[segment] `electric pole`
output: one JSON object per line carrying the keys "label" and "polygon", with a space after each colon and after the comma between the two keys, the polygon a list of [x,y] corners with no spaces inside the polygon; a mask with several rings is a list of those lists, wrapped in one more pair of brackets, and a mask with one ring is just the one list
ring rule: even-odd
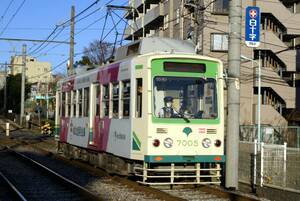
{"label": "electric pole", "polygon": [[48,92],[49,88],[48,90],[49,84],[49,83],[47,80],[46,87],[46,106],[47,110],[46,114],[46,118],[48,121],[49,113],[49,90]]}
{"label": "electric pole", "polygon": [[228,68],[228,93],[227,97],[228,107],[227,128],[226,145],[226,179],[225,184],[227,188],[238,189],[238,169],[239,147],[239,142],[240,102],[240,62],[241,50],[240,46],[241,38],[241,29],[242,9],[240,0],[230,0],[229,3],[229,35]]}
{"label": "electric pole", "polygon": [[20,123],[21,127],[23,125],[24,109],[25,90],[25,76],[26,70],[25,72],[26,68],[26,44],[23,44],[22,49],[22,73],[21,90],[21,101],[20,118]]}
{"label": "electric pole", "polygon": [[70,47],[69,58],[68,75],[72,74],[74,69],[73,70],[74,58],[74,26],[75,22],[74,21],[75,12],[75,8],[73,5],[71,8],[70,28]]}
{"label": "electric pole", "polygon": [[8,75],[7,70],[7,65],[9,64],[5,63],[5,75],[4,90],[4,94],[3,107],[3,111],[6,112],[7,104],[7,73]]}
{"label": "electric pole", "polygon": [[196,47],[196,53],[199,54],[203,55],[203,45],[204,39],[203,35],[204,27],[204,0],[200,0],[196,1],[195,9],[194,13],[195,13],[196,26],[195,35],[195,42],[194,40]]}

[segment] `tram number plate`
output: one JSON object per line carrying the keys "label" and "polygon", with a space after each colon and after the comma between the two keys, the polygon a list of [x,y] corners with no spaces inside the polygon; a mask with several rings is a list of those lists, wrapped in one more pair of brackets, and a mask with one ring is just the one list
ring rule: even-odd
{"label": "tram number plate", "polygon": [[199,144],[198,140],[177,140],[178,146],[193,147],[197,147]]}

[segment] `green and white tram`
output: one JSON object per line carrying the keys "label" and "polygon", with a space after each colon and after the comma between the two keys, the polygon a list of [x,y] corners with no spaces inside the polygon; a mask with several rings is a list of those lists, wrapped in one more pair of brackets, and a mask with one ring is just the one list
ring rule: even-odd
{"label": "green and white tram", "polygon": [[56,122],[59,127],[60,147],[69,156],[80,158],[80,155],[89,155],[88,160],[100,167],[107,168],[111,171],[126,174],[133,174],[140,177],[140,182],[146,184],[187,184],[220,183],[221,171],[221,164],[225,162],[224,149],[224,112],[223,89],[223,66],[220,60],[195,54],[194,49],[190,43],[173,39],[153,38],[146,38],[120,48],[117,52],[115,62],[66,79],[59,83],[59,89],[57,93],[57,109]]}

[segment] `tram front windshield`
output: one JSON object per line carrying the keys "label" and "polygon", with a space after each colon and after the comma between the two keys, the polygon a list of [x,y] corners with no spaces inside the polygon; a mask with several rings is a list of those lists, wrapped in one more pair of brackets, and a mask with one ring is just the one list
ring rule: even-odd
{"label": "tram front windshield", "polygon": [[158,76],[154,78],[153,102],[154,116],[161,118],[177,118],[200,119],[213,119],[217,118],[218,114],[217,105],[217,93],[216,80],[212,78],[181,77],[176,77]]}

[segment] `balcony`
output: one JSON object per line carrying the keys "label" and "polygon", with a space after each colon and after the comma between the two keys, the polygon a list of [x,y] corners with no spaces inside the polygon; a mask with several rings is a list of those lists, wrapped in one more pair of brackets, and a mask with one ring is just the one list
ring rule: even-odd
{"label": "balcony", "polygon": [[[286,119],[271,105],[261,105],[261,124],[267,125],[278,126],[282,126],[284,127],[288,125],[288,123]],[[253,122],[257,123],[257,104],[253,104],[253,108],[254,116],[253,114],[254,119]]]}
{"label": "balcony", "polygon": [[266,30],[262,30],[261,41],[261,45],[256,49],[259,50],[269,50],[273,52],[284,64],[286,67],[286,71],[290,71],[295,72],[296,70],[296,50],[289,50],[289,48],[276,34],[271,31]]}
{"label": "balcony", "polygon": [[295,35],[296,34],[300,34],[300,26],[299,21],[300,17],[300,13],[292,13],[281,1],[277,0],[269,0],[267,1],[256,1],[256,5],[259,7],[260,7],[262,13],[271,13],[283,24],[284,24],[287,29],[287,34]]}
{"label": "balcony", "polygon": [[145,34],[149,33],[151,29],[152,30],[155,30],[159,28],[159,27],[163,25],[163,17],[164,19],[163,12],[163,6],[157,5],[152,5],[150,9],[148,10],[144,16],[142,16],[135,21],[137,22],[133,22],[126,28],[125,33],[126,37],[124,38],[128,40],[133,38],[132,37],[134,34],[135,39],[143,36],[143,24],[145,29]]}
{"label": "balcony", "polygon": [[[295,104],[296,90],[294,87],[291,87],[283,80],[281,78],[278,74],[271,69],[266,67],[262,67],[261,74],[261,87],[264,88],[269,88],[273,90],[274,97],[277,96],[277,99],[285,102],[286,108],[295,108]],[[254,81],[254,87],[257,88],[258,86],[258,82],[255,76]]]}

